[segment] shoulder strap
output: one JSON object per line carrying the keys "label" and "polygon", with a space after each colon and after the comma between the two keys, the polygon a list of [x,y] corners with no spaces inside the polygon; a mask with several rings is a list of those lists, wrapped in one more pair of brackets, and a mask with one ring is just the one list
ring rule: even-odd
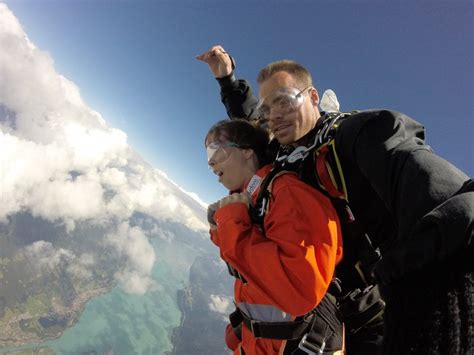
{"label": "shoulder strap", "polygon": [[273,183],[276,178],[282,175],[287,173],[291,173],[296,174],[296,172],[291,170],[287,170],[283,168],[280,164],[276,164],[269,173],[261,182],[259,187],[259,191],[254,205],[250,207],[250,216],[253,223],[259,225],[264,231],[264,219],[266,214],[268,210],[269,203],[272,195]]}
{"label": "shoulder strap", "polygon": [[[341,118],[350,117],[351,113],[332,112],[324,116],[323,123],[316,133],[312,142],[309,146],[299,146],[293,149],[288,146],[282,146],[277,155],[273,168],[261,183],[260,188],[255,205],[250,211],[252,221],[263,228],[263,222],[268,206],[269,199],[271,195],[271,186],[275,177],[288,172],[296,173],[300,174],[301,164],[310,154],[314,154],[316,164],[318,180],[320,190],[331,198],[335,198],[343,197],[347,200],[347,194],[343,177],[338,158],[335,151],[334,144],[335,131]],[[331,161],[335,159],[338,167],[337,174],[332,173],[334,170],[328,162],[329,157],[331,157]],[[340,192],[339,186],[343,186],[343,193]],[[322,178],[318,178],[320,174],[318,170],[320,170]],[[345,214],[353,216],[350,212]]]}
{"label": "shoulder strap", "polygon": [[344,200],[348,202],[349,198],[344,177],[343,171],[336,149],[336,143],[335,139],[337,130],[343,120],[349,118],[352,113],[337,113],[326,118],[323,126],[316,135],[315,140],[319,144],[313,144],[313,152],[317,179],[321,189],[327,193],[330,197]]}

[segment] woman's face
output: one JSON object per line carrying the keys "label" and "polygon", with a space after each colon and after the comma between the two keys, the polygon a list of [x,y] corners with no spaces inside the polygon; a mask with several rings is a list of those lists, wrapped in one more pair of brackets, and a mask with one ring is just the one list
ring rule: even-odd
{"label": "woman's face", "polygon": [[210,168],[218,177],[218,181],[231,191],[241,190],[248,180],[255,172],[249,172],[249,165],[248,161],[250,154],[254,154],[251,150],[238,148],[235,144],[223,139],[218,139],[210,134],[206,142],[206,146],[208,154],[208,164]]}

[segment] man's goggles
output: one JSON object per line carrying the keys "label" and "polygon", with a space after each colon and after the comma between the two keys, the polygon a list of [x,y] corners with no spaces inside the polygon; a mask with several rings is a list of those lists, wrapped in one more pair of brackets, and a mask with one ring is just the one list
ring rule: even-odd
{"label": "man's goggles", "polygon": [[257,106],[257,111],[260,118],[268,119],[270,115],[272,109],[279,111],[277,112],[285,113],[293,111],[300,107],[304,101],[304,92],[313,86],[308,86],[302,90],[292,87],[285,87],[279,88],[274,91],[268,95],[264,98],[260,100]]}
{"label": "man's goggles", "polygon": [[224,148],[233,147],[239,148],[239,145],[235,143],[230,142],[226,143],[216,142],[212,142],[207,145],[206,149],[207,153],[208,163],[212,160],[217,163],[224,161],[228,156],[229,155],[226,149]]}

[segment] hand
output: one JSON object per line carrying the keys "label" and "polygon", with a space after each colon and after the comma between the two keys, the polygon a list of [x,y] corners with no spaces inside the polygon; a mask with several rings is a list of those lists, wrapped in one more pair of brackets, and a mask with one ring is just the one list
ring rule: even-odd
{"label": "hand", "polygon": [[230,350],[235,351],[238,347],[241,342],[241,331],[242,323],[241,323],[236,327],[238,328],[233,328],[231,324],[226,325],[225,336],[225,341],[227,346]]}
{"label": "hand", "polygon": [[212,47],[207,51],[197,56],[195,58],[208,64],[209,68],[216,78],[221,78],[230,75],[235,67],[235,63],[232,57],[226,52],[222,46],[218,45]]}
{"label": "hand", "polygon": [[229,204],[236,203],[244,203],[247,207],[248,208],[250,204],[251,195],[247,192],[243,192],[241,193],[234,193],[230,195],[223,198],[218,202],[219,204],[218,208],[221,208]]}
{"label": "hand", "polygon": [[219,207],[219,201],[209,205],[207,211],[207,219],[211,229],[216,229],[217,227],[216,223],[214,219],[214,215],[216,211]]}
{"label": "hand", "polygon": [[235,193],[231,195],[225,197],[218,201],[214,203],[209,205],[207,211],[207,219],[211,229],[217,228],[217,224],[214,218],[215,213],[218,209],[223,207],[229,204],[236,203],[244,203],[248,208],[250,204],[251,196],[246,192],[241,193]]}

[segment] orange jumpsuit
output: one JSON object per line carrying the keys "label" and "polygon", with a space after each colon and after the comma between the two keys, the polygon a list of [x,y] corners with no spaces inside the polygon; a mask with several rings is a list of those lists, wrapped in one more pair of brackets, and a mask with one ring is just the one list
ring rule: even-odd
{"label": "orange jumpsuit", "polygon": [[[336,264],[342,259],[342,238],[338,217],[329,199],[321,193],[298,179],[295,174],[287,173],[274,178],[269,207],[264,220],[265,236],[258,225],[252,224],[247,207],[242,203],[228,204],[217,210],[214,217],[218,227],[211,231],[211,239],[220,249],[220,256],[248,280],[246,285],[236,278],[234,292],[235,302],[239,309],[253,319],[268,322],[287,322],[307,313],[316,307],[325,294],[332,279]],[[256,339],[246,326],[242,326],[242,347],[246,354],[278,354],[284,347],[287,341],[261,338]],[[263,178],[270,170],[272,166],[265,166],[255,174]],[[258,193],[258,188],[252,194],[254,202]],[[234,354],[240,354],[239,348],[234,350]]]}

